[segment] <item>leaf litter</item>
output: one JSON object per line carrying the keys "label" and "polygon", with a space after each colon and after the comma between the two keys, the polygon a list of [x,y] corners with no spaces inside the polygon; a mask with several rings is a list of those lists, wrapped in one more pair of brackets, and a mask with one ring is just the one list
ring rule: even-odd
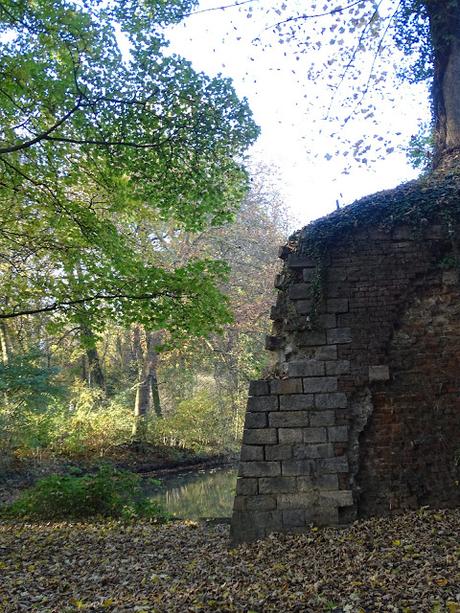
{"label": "leaf litter", "polygon": [[181,521],[160,525],[144,521],[129,523],[114,521],[71,523],[0,523],[0,612],[31,611],[64,613],[77,611],[158,613],[225,612],[372,613],[376,612],[421,613],[460,613],[460,509],[438,511],[422,510],[397,516],[359,521],[345,528],[312,529],[301,535],[275,535],[255,543],[229,548],[228,525]]}

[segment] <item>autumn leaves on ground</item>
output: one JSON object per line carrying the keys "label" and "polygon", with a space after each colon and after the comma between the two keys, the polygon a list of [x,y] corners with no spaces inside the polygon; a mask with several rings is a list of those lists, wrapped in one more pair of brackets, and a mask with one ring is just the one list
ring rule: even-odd
{"label": "autumn leaves on ground", "polygon": [[435,612],[460,613],[460,511],[421,510],[393,518],[362,521],[343,529],[312,529],[307,534],[287,536],[275,535],[265,540],[230,549],[227,525],[186,522],[173,522],[159,526],[149,522],[122,523],[118,522],[21,524],[4,522],[0,528],[0,608],[2,612],[25,611],[56,612],[90,611],[187,612],[197,611],[280,612],[286,611],[351,613],[380,611],[408,613]]}

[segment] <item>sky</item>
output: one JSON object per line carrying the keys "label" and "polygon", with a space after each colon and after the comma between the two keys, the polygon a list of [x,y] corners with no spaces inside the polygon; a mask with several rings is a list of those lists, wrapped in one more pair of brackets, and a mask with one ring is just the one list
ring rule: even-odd
{"label": "sky", "polygon": [[[269,10],[270,5],[281,6],[278,0],[255,0],[239,8],[212,10],[221,5],[215,0],[202,0],[197,10],[188,19],[167,31],[171,53],[177,53],[190,60],[195,68],[213,76],[219,74],[231,78],[238,94],[247,98],[262,134],[250,152],[251,158],[276,167],[280,192],[293,217],[292,230],[336,209],[336,200],[343,206],[364,195],[395,186],[403,181],[416,177],[418,173],[410,167],[401,148],[418,129],[419,122],[429,117],[426,86],[394,83],[393,75],[403,60],[385,42],[381,44],[384,67],[372,66],[373,53],[363,54],[354,74],[350,68],[342,82],[343,64],[337,61],[339,57],[334,20],[320,19],[303,22],[290,43],[283,34],[269,27],[286,16]],[[388,70],[377,87],[371,87],[350,121],[343,121],[356,106],[352,101],[359,75],[366,81],[369,73]],[[383,144],[379,157],[364,153],[358,157],[365,161],[347,168],[354,144],[359,141]],[[381,0],[379,12],[382,19],[392,15],[396,0]],[[304,11],[309,2],[288,0],[290,14],[294,15],[297,7]],[[353,47],[357,36],[355,29],[344,33],[342,39]],[[333,44],[315,46],[315,37]],[[247,6],[254,8],[248,18]],[[324,120],[330,106],[329,120]]]}

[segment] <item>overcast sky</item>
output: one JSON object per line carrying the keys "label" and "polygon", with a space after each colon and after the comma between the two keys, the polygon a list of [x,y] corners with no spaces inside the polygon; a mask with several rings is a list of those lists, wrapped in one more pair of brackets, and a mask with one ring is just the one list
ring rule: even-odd
{"label": "overcast sky", "polygon": [[[200,11],[167,33],[171,43],[170,50],[191,60],[195,68],[211,75],[221,74],[232,79],[239,95],[247,97],[262,134],[250,155],[279,167],[280,182],[286,202],[301,225],[336,209],[336,198],[342,206],[363,195],[394,186],[417,175],[407,164],[405,154],[398,148],[416,132],[421,118],[429,118],[426,87],[403,84],[377,93],[377,112],[373,117],[374,123],[365,118],[366,99],[363,113],[357,112],[348,124],[323,120],[331,103],[334,80],[327,71],[315,79],[308,76],[308,68],[314,57],[317,64],[331,64],[335,57],[333,46],[324,45],[321,49],[309,49],[299,57],[291,44],[280,44],[270,28],[275,16],[264,9],[272,2],[257,2],[250,19],[244,9],[206,10],[220,5],[214,0],[201,0]],[[381,138],[387,131],[397,135],[383,150],[395,147],[395,151],[374,162],[354,165],[348,175],[343,174],[348,155],[338,137],[346,135],[351,140]],[[333,100],[331,115],[345,116],[344,101],[350,84],[345,82]],[[399,58],[393,54],[384,61],[398,65]],[[310,26],[318,29],[329,25],[318,20]],[[289,9],[295,9],[295,0],[289,0]],[[389,11],[394,0],[387,0]],[[397,100],[396,111],[391,96]]]}

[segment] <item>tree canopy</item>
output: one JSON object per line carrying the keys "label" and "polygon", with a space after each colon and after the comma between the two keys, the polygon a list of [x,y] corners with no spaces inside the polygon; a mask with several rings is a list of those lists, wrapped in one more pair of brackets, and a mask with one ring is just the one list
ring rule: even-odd
{"label": "tree canopy", "polygon": [[[2,80],[0,91],[0,270],[3,292],[0,316],[3,320],[25,314],[50,311],[67,318],[81,315],[82,308],[94,326],[103,326],[108,317],[122,323],[138,321],[149,327],[167,328],[176,335],[186,330],[199,334],[229,319],[228,312],[215,283],[225,272],[224,264],[207,259],[190,261],[180,266],[156,266],[154,236],[147,245],[131,240],[142,220],[170,220],[178,229],[195,230],[229,221],[246,190],[247,179],[241,156],[259,134],[246,100],[239,100],[229,80],[198,74],[184,58],[166,54],[163,28],[187,16],[195,4],[190,0],[106,1],[38,0],[34,2],[6,0],[0,3],[0,45]],[[120,48],[121,33],[130,44],[123,54]]]}

